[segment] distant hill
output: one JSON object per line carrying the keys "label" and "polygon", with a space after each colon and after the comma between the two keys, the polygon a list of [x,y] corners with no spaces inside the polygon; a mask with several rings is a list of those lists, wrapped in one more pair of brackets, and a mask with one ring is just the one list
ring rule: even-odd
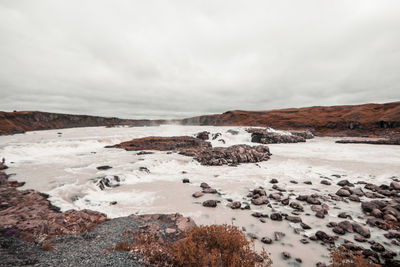
{"label": "distant hill", "polygon": [[354,105],[330,106],[326,107],[322,106],[284,109],[264,111],[243,111],[239,110],[229,111],[222,114],[200,116],[184,119],[182,120],[182,124],[187,125],[249,126],[267,126],[279,129],[309,129],[320,135],[360,136],[363,135],[383,135],[395,131],[400,131],[400,102],[391,102],[393,103]]}

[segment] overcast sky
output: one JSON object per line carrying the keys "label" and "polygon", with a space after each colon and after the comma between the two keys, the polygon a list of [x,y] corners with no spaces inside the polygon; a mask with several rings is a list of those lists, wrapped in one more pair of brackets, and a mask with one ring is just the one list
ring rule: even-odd
{"label": "overcast sky", "polygon": [[343,0],[243,1],[228,0],[134,1],[32,0],[0,0],[0,110],[33,110],[113,116],[128,118],[170,118],[222,112],[235,109],[258,110],[319,105],[356,104],[371,102],[380,103],[400,100],[400,1]]}

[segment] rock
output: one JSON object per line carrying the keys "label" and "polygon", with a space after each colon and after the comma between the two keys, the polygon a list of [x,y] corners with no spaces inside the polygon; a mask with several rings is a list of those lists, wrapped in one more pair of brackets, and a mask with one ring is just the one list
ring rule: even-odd
{"label": "rock", "polygon": [[317,211],[315,215],[317,217],[322,219],[325,218],[325,212],[322,210],[318,211]]}
{"label": "rock", "polygon": [[300,203],[296,202],[291,202],[289,206],[294,209],[296,210],[303,211],[304,211],[304,209],[302,205]]}
{"label": "rock", "polygon": [[303,222],[301,222],[300,225],[302,228],[302,229],[307,230],[311,229],[311,227],[305,223]]}
{"label": "rock", "polygon": [[310,196],[307,196],[306,201],[307,203],[315,205],[320,205],[321,203],[318,199]]}
{"label": "rock", "polygon": [[346,212],[342,212],[338,214],[339,219],[340,218],[344,218],[345,219],[352,216],[348,215]]}
{"label": "rock", "polygon": [[278,213],[273,213],[270,215],[270,219],[276,221],[282,221],[282,215]]}
{"label": "rock", "polygon": [[268,130],[267,129],[255,128],[250,128],[246,130],[247,132],[251,133],[251,142],[266,144],[283,143],[290,143],[305,142],[306,140],[305,138],[297,135],[284,135],[276,133],[268,132]]}
{"label": "rock", "polygon": [[271,193],[269,196],[269,198],[271,198],[275,200],[280,201],[281,199],[281,195],[278,193]]}
{"label": "rock", "polygon": [[252,216],[258,218],[262,217],[263,214],[260,212],[255,212],[251,214]]}
{"label": "rock", "polygon": [[284,189],[275,184],[274,184],[272,188],[281,192],[286,192],[286,189]]}
{"label": "rock", "polygon": [[291,256],[289,252],[284,251],[283,253],[282,251],[282,257],[284,260],[292,258],[291,257]]}
{"label": "rock", "polygon": [[290,201],[289,198],[285,198],[287,199],[284,199],[280,202],[284,205],[288,205]]}
{"label": "rock", "polygon": [[342,186],[342,187],[345,186],[355,186],[347,180],[342,180],[338,182],[337,185]]}
{"label": "rock", "polygon": [[274,178],[270,180],[271,185],[272,184],[274,184],[278,183],[278,180]]}
{"label": "rock", "polygon": [[324,232],[322,231],[317,231],[315,235],[318,239],[326,243],[334,243],[334,239],[330,236]]}
{"label": "rock", "polygon": [[400,183],[398,182],[393,181],[393,182],[390,183],[390,188],[394,189],[395,190],[400,190]]}
{"label": "rock", "polygon": [[104,165],[102,166],[95,167],[99,170],[107,170],[112,168],[113,167],[106,165]]}
{"label": "rock", "polygon": [[216,133],[212,135],[212,140],[215,140],[219,137],[223,135],[220,133]]}
{"label": "rock", "polygon": [[326,185],[332,185],[330,184],[332,183],[327,180],[321,180],[321,182],[319,183]]}
{"label": "rock", "polygon": [[302,219],[299,217],[295,216],[291,216],[287,215],[285,219],[289,221],[294,223],[298,223],[302,222]]}
{"label": "rock", "polygon": [[110,202],[110,205],[116,205],[117,203],[117,201],[114,201]]}
{"label": "rock", "polygon": [[252,204],[257,205],[269,204],[269,201],[267,196],[260,196],[259,198],[253,199],[251,200]]}
{"label": "rock", "polygon": [[241,202],[237,201],[235,201],[230,203],[229,202],[228,207],[230,207],[232,209],[240,209],[241,207]]}
{"label": "rock", "polygon": [[351,193],[346,189],[343,188],[339,189],[336,193],[336,195],[343,197],[347,197],[351,195]]}
{"label": "rock", "polygon": [[354,194],[353,194],[349,196],[348,199],[355,202],[361,202],[360,198],[356,195]]}
{"label": "rock", "polygon": [[194,193],[193,192],[192,197],[197,198],[198,198],[204,195],[205,194],[199,191],[198,191]]}
{"label": "rock", "polygon": [[274,232],[275,241],[280,241],[285,235],[285,233],[281,232]]}
{"label": "rock", "polygon": [[205,188],[201,191],[204,193],[214,194],[218,193],[216,189],[210,188]]}
{"label": "rock", "polygon": [[304,181],[303,183],[308,185],[312,185],[312,182],[310,181]]}
{"label": "rock", "polygon": [[371,247],[372,250],[379,252],[381,252],[385,251],[385,248],[379,243],[375,242]]}
{"label": "rock", "polygon": [[354,232],[355,232],[366,238],[370,238],[370,231],[366,226],[362,226],[361,224],[355,222],[353,223],[352,224],[353,228]]}
{"label": "rock", "polygon": [[303,244],[307,244],[310,242],[306,239],[300,239],[300,242]]}
{"label": "rock", "polygon": [[205,207],[216,207],[217,205],[217,201],[215,200],[207,200],[205,201],[201,204]]}
{"label": "rock", "polygon": [[333,232],[339,235],[344,235],[346,232],[344,229],[338,226],[336,228],[335,226],[332,230]]}
{"label": "rock", "polygon": [[257,188],[252,191],[253,195],[265,196],[267,195],[265,189],[264,189],[260,187],[261,188]]}
{"label": "rock", "polygon": [[268,237],[263,237],[261,240],[262,243],[267,244],[271,244],[272,243],[272,239]]}
{"label": "rock", "polygon": [[196,138],[203,140],[207,140],[209,139],[209,135],[210,133],[206,131],[202,131],[202,132],[197,133]]}
{"label": "rock", "polygon": [[181,182],[186,183],[190,183],[190,180],[187,178],[185,178],[181,180],[183,181]]}
{"label": "rock", "polygon": [[300,258],[295,258],[295,261],[299,263],[302,263],[302,259]]}
{"label": "rock", "polygon": [[146,173],[150,173],[150,170],[146,167],[139,167],[139,171],[146,172]]}
{"label": "rock", "polygon": [[290,183],[294,184],[298,184],[298,182],[294,180],[290,180]]}
{"label": "rock", "polygon": [[355,235],[354,238],[355,241],[362,242],[366,242],[367,240],[367,239],[359,235]]}
{"label": "rock", "polygon": [[200,185],[200,187],[204,189],[209,188],[211,187],[206,183],[202,182]]}
{"label": "rock", "polygon": [[344,230],[349,233],[353,233],[354,231],[352,223],[351,223],[348,221],[341,221],[343,222],[339,222],[338,225],[338,226]]}

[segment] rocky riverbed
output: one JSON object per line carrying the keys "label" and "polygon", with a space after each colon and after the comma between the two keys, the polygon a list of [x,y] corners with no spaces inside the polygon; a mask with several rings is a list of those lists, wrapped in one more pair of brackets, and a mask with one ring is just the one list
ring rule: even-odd
{"label": "rocky riverbed", "polygon": [[[276,266],[313,266],[319,262],[327,263],[329,250],[332,245],[344,244],[351,249],[358,250],[371,260],[394,265],[399,258],[398,215],[398,182],[400,150],[398,146],[383,146],[348,144],[335,144],[338,139],[316,137],[305,142],[282,144],[269,144],[270,158],[266,161],[230,165],[213,166],[203,165],[193,156],[186,156],[172,150],[158,151],[143,150],[131,151],[114,148],[104,148],[124,141],[151,136],[170,137],[176,136],[205,137],[197,134],[205,131],[210,134],[207,140],[214,147],[228,148],[236,145],[259,146],[251,141],[251,134],[243,127],[215,127],[163,126],[136,128],[88,128],[63,130],[61,135],[54,131],[31,132],[24,135],[5,136],[0,138],[0,150],[10,168],[6,171],[16,180],[26,182],[23,188],[32,188],[48,194],[50,202],[64,211],[71,209],[90,209],[104,213],[113,218],[134,214],[157,213],[181,213],[194,219],[197,224],[232,223],[247,232],[249,238],[255,239],[257,248],[263,247],[269,251]],[[101,180],[103,189],[99,185]]]}

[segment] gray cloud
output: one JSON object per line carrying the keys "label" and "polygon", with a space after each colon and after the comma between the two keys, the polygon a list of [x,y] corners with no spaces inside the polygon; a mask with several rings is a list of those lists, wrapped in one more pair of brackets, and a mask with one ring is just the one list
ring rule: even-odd
{"label": "gray cloud", "polygon": [[222,1],[216,0],[200,1],[105,1],[101,0],[85,1],[72,0],[64,1],[0,0],[0,110],[36,110],[138,118],[184,117],[236,109],[260,110],[315,105],[354,104],[370,102],[400,101],[400,2],[379,0],[337,1],[314,0],[292,1]]}

